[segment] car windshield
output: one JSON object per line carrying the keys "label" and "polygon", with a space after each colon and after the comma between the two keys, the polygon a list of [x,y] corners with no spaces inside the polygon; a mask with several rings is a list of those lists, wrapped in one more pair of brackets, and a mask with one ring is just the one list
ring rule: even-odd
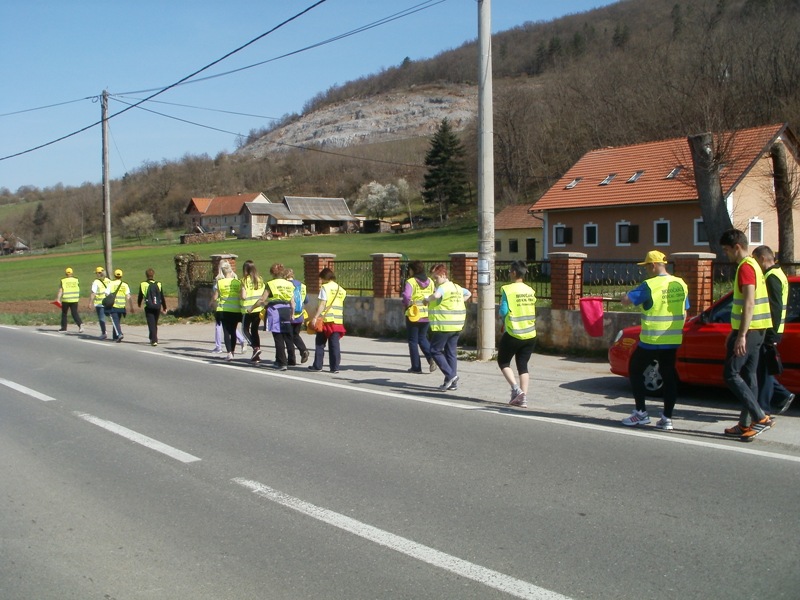
{"label": "car windshield", "polygon": [[728,295],[719,301],[719,303],[711,307],[704,316],[704,321],[708,323],[730,323],[731,318],[732,300],[732,295]]}

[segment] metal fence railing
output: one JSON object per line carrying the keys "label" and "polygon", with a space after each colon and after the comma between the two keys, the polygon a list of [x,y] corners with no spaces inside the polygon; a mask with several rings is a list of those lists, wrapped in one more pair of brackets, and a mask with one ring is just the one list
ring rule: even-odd
{"label": "metal fence railing", "polygon": [[334,268],[337,282],[351,295],[367,295],[371,296],[373,293],[373,262],[370,260],[364,260],[342,261],[336,260]]}
{"label": "metal fence railing", "polygon": [[[524,280],[534,290],[537,300],[551,300],[551,289],[550,264],[548,261],[534,261],[526,263],[528,271],[527,275]],[[513,261],[495,261],[495,279],[496,283],[495,290],[496,299],[499,301],[502,286],[512,282],[510,274],[510,267]]]}

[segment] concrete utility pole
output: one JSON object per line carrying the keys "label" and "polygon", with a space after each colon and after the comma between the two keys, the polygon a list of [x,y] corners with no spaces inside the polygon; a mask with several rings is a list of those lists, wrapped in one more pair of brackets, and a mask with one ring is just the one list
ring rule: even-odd
{"label": "concrete utility pole", "polygon": [[109,171],[108,164],[108,92],[104,90],[101,96],[102,143],[102,162],[103,196],[104,234],[104,253],[106,273],[110,277],[114,276],[113,275],[111,229],[110,193]]}
{"label": "concrete utility pole", "polygon": [[491,360],[495,347],[494,205],[493,121],[491,38],[491,0],[478,0],[479,16],[479,28],[478,43],[480,55],[478,113],[479,124],[478,173],[479,186],[478,195],[479,227],[478,270],[478,341],[477,356],[478,360]]}

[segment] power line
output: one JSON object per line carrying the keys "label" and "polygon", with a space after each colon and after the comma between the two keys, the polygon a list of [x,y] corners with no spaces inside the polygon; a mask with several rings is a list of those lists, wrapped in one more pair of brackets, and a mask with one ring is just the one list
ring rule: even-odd
{"label": "power line", "polygon": [[[273,33],[287,24],[299,18],[328,0],[316,0],[318,1],[300,12],[278,24],[276,26],[212,62],[188,75],[176,82],[159,90],[135,104],[129,106],[119,112],[109,116],[108,119],[114,118],[171,89],[192,78],[267,36]],[[102,123],[102,119],[84,127],[76,131],[35,147],[6,156],[0,157],[0,161],[2,161],[29,153],[54,144],[79,134]]]}
{"label": "power line", "polygon": [[[259,118],[277,121],[282,119],[279,117],[275,117],[232,111],[221,109],[217,109],[170,102],[155,100],[151,100],[152,103],[155,103],[168,105],[194,109],[228,114],[240,116]],[[126,95],[114,94],[109,96],[114,99],[126,98]],[[139,98],[131,98],[134,100],[143,100]]]}
{"label": "power line", "polygon": [[0,118],[3,117],[26,113],[65,105],[73,103],[80,102],[87,100],[91,100],[95,98],[95,96],[90,96],[86,97],[52,104],[34,108],[24,109],[12,112],[4,113],[0,114]]}

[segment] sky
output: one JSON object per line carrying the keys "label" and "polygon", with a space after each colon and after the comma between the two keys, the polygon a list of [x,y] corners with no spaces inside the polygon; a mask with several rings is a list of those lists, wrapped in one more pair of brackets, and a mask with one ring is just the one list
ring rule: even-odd
{"label": "sky", "polygon": [[[43,188],[98,183],[102,181],[101,92],[109,92],[109,175],[115,180],[147,163],[178,160],[183,156],[234,152],[238,136],[265,127],[285,114],[300,113],[308,100],[332,87],[398,65],[407,57],[416,60],[430,58],[478,37],[478,0],[148,0],[126,1],[72,0],[0,1],[0,90],[0,187],[15,192],[23,185]],[[504,31],[528,22],[544,21],[614,3],[608,0],[491,0],[492,32]],[[219,60],[258,37],[256,41],[181,84],[115,117],[119,112]]]}

